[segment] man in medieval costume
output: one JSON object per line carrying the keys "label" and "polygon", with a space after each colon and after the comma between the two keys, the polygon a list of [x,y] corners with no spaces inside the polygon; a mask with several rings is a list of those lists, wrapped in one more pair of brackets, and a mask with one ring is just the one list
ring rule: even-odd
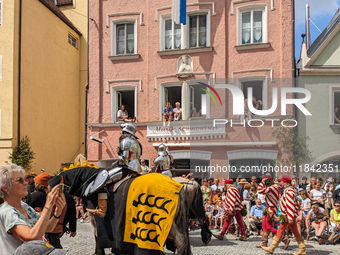
{"label": "man in medieval costume", "polygon": [[280,201],[280,209],[282,213],[280,217],[281,219],[281,223],[277,232],[276,236],[274,236],[272,244],[268,247],[262,247],[262,249],[268,252],[273,253],[275,249],[279,244],[282,240],[283,234],[289,226],[296,238],[299,248],[299,252],[292,254],[295,255],[306,255],[304,240],[299,231],[297,225],[297,221],[298,211],[299,207],[295,191],[292,187],[291,183],[292,179],[288,176],[284,175],[281,179],[283,181],[285,190],[284,191]]}
{"label": "man in medieval costume", "polygon": [[[274,183],[274,182],[270,174],[263,176],[261,182],[258,187],[259,194],[265,195],[266,207],[264,214],[264,218],[262,224],[262,243],[255,246],[258,248],[267,247],[268,241],[268,231],[272,232],[274,236],[277,231],[273,226],[274,219],[274,215],[277,213],[278,209],[279,198],[280,192],[278,185]],[[286,235],[282,240],[285,244],[285,249],[288,248],[289,240]]]}
{"label": "man in medieval costume", "polygon": [[241,199],[240,193],[236,187],[231,179],[227,179],[225,182],[227,191],[227,195],[225,199],[226,207],[225,215],[224,224],[222,232],[218,235],[214,235],[217,239],[222,240],[223,240],[225,234],[233,218],[235,217],[238,224],[241,232],[241,236],[238,240],[244,241],[248,240],[246,239],[245,228],[242,219],[241,210],[243,209],[243,205]]}

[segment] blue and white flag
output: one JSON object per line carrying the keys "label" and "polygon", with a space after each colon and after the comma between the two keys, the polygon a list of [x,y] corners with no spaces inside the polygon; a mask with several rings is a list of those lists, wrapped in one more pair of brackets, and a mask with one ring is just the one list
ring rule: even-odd
{"label": "blue and white flag", "polygon": [[186,25],[186,0],[172,0],[172,19],[176,24],[180,24]]}

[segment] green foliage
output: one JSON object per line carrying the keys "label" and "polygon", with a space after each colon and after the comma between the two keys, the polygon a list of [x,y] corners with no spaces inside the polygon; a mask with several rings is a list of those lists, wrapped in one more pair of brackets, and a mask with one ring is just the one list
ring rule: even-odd
{"label": "green foliage", "polygon": [[[298,133],[293,128],[285,127],[278,125],[272,134],[275,138],[279,140],[279,143],[282,151],[287,157],[279,160],[282,165],[299,165],[305,163],[310,163],[313,159],[311,152],[308,148],[307,141],[311,138],[305,137]],[[295,123],[289,123],[286,120],[286,125],[292,125]]]}
{"label": "green foliage", "polygon": [[26,137],[23,137],[18,146],[17,146],[13,149],[13,153],[10,153],[9,159],[10,159],[12,163],[22,166],[28,173],[32,168],[32,163],[34,158],[35,153],[32,151],[30,143],[30,139],[28,136],[24,136]]}

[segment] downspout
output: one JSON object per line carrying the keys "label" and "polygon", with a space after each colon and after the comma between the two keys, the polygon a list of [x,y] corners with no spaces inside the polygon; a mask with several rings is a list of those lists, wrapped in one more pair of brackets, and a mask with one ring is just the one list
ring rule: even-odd
{"label": "downspout", "polygon": [[87,83],[85,87],[85,124],[84,129],[85,127],[84,138],[84,155],[87,160],[87,104],[88,98],[89,80],[89,0],[87,0],[87,15],[88,19],[87,24]]}
{"label": "downspout", "polygon": [[19,53],[18,60],[18,128],[18,147],[20,143],[20,131],[21,107],[21,46],[22,28],[22,0],[20,0],[19,13],[19,48],[18,55]]}

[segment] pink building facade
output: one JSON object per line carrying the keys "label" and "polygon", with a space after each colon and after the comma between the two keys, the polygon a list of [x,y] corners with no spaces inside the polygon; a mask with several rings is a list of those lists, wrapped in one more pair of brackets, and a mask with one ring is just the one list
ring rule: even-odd
{"label": "pink building facade", "polygon": [[[116,150],[121,130],[117,115],[120,105],[124,104],[130,116],[136,116],[137,136],[143,147],[143,157],[150,166],[157,155],[157,148],[160,143],[167,144],[175,160],[174,167],[181,170],[178,174],[184,173],[190,168],[203,170],[204,166],[235,166],[238,170],[214,172],[212,176],[234,178],[240,174],[247,178],[253,175],[261,176],[263,173],[240,172],[240,166],[265,165],[283,156],[277,141],[272,136],[273,129],[271,119],[281,119],[280,106],[268,117],[252,115],[251,119],[261,119],[265,125],[258,127],[241,126],[242,117],[233,113],[233,97],[230,91],[218,87],[222,84],[232,85],[243,91],[246,99],[249,87],[253,88],[253,94],[257,100],[261,100],[263,110],[270,109],[273,101],[272,95],[274,87],[278,88],[279,97],[281,87],[293,87],[293,44],[292,1],[258,0],[204,2],[192,0],[187,0],[187,25],[177,25],[171,19],[171,0],[147,1],[99,1],[89,0],[89,6],[89,32],[89,84],[87,118],[88,132],[104,140],[102,144],[88,138],[87,147],[87,159],[103,167],[108,167],[118,156]],[[163,127],[162,112],[167,100],[174,108],[176,102],[180,102],[183,114],[181,121],[173,121],[170,126]],[[214,119],[228,119],[228,124],[214,126]],[[193,109],[200,110],[200,114],[193,118]],[[216,94],[202,83],[210,86],[216,89]],[[292,113],[292,107],[287,105],[287,114]],[[262,122],[258,121],[251,124],[260,126]]]}

